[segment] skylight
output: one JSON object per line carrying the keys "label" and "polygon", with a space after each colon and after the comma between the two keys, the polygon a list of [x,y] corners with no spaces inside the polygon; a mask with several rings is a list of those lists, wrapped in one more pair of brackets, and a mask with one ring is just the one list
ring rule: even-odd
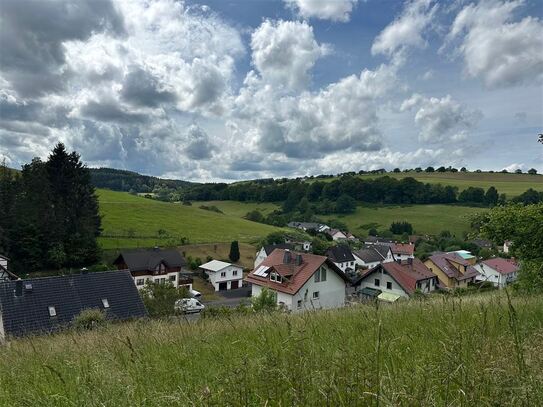
{"label": "skylight", "polygon": [[56,310],[57,309],[53,306],[49,306],[48,308],[49,314],[52,318],[53,317],[57,315]]}

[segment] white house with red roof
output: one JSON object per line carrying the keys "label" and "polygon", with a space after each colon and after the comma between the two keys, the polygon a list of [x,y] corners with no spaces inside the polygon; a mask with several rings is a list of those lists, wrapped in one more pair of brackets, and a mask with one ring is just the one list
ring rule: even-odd
{"label": "white house with red roof", "polygon": [[391,246],[391,249],[395,260],[405,261],[408,259],[413,259],[414,257],[415,245],[410,243],[406,244],[405,244],[398,243]]}
{"label": "white house with red roof", "polygon": [[477,277],[477,281],[486,281],[490,282],[496,286],[502,288],[516,280],[519,268],[518,263],[512,259],[499,258],[499,257],[482,261],[473,267],[480,273]]}
{"label": "white house with red roof", "polygon": [[311,254],[294,252],[287,249],[275,249],[260,265],[247,275],[245,280],[252,285],[252,296],[258,296],[265,287],[276,294],[277,304],[295,312],[314,309],[323,309],[343,307],[345,305],[346,287],[349,281],[345,274],[328,257]]}
{"label": "white house with red roof", "polygon": [[415,292],[428,293],[433,291],[437,288],[438,282],[438,278],[420,260],[415,258],[402,263],[398,261],[382,263],[364,273],[354,284],[357,293],[362,297],[370,298],[374,296],[385,301],[394,301],[402,297],[410,298]]}

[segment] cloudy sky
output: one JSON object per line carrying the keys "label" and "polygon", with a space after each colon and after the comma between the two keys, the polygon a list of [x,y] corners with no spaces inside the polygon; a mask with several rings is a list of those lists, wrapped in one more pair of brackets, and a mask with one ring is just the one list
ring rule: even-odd
{"label": "cloudy sky", "polygon": [[417,0],[240,0],[177,1],[173,0],[79,0],[75,1],[1,0],[0,5],[0,154],[15,168],[37,156],[44,158],[58,140],[79,152],[87,165],[121,168],[159,176],[201,181],[306,175],[366,169],[443,165],[466,166],[471,169],[535,168],[543,173],[543,146],[537,143],[537,133],[543,132],[543,3],[539,0],[463,0],[453,1]]}

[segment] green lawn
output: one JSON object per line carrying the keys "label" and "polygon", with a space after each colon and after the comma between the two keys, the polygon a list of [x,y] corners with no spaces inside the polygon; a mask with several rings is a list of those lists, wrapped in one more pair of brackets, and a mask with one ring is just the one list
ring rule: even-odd
{"label": "green lawn", "polygon": [[486,211],[486,208],[478,208],[448,205],[406,205],[404,206],[392,205],[373,206],[363,205],[358,206],[354,214],[346,215],[331,215],[323,217],[326,219],[336,218],[346,223],[352,233],[367,234],[367,231],[372,227],[379,229],[388,229],[390,225],[393,221],[406,221],[411,223],[418,234],[437,234],[443,230],[447,230],[461,238],[463,231],[468,231],[470,227],[469,216],[478,212]]}
{"label": "green lawn", "polygon": [[[382,174],[370,174],[358,175],[363,179],[371,179],[384,176],[388,176],[399,179],[407,177],[412,177],[424,183],[428,183],[457,186],[460,191],[470,186],[479,187],[486,189],[491,186],[496,187],[499,193],[506,193],[509,198],[520,194],[531,188],[541,191],[543,191],[543,175],[488,173],[464,173],[460,172],[454,173],[450,172],[440,173],[435,172],[431,173],[422,172],[396,173],[391,173]],[[327,178],[322,180],[328,182],[336,178]]]}
{"label": "green lawn", "polygon": [[[100,243],[104,249],[111,249],[137,247],[149,247],[157,245],[165,246],[170,245],[174,246],[179,244],[178,238],[182,236],[188,238],[190,243],[200,243],[229,242],[233,240],[248,242],[261,238],[278,229],[268,225],[248,221],[237,216],[217,213],[200,209],[197,205],[185,206],[181,204],[161,202],[124,193],[99,189],[98,193],[102,218],[103,236],[99,238]],[[166,231],[167,236],[159,239],[157,234],[159,229]]]}
{"label": "green lawn", "polygon": [[110,326],[88,332],[73,332],[14,341],[0,351],[0,406],[383,406],[543,406],[543,296],[514,299],[510,307],[503,292],[459,298],[438,296],[435,300],[406,302],[381,307],[359,306],[332,311],[310,312],[303,315],[265,314],[202,320],[190,323],[182,319],[173,321],[141,321]]}
{"label": "green lawn", "polygon": [[252,203],[232,201],[196,201],[198,202],[193,202],[193,206],[198,207],[201,205],[211,206],[215,206],[225,213],[225,214],[239,217],[243,217],[249,212],[256,209],[266,215],[274,210],[279,208],[281,206],[279,204],[271,203]]}

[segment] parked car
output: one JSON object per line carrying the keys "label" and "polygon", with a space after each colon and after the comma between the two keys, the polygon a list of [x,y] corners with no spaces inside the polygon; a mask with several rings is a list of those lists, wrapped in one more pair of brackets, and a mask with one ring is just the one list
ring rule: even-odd
{"label": "parked car", "polygon": [[205,309],[205,305],[204,305],[194,298],[187,298],[181,299],[176,301],[174,308],[177,311],[185,313],[195,313],[200,312]]}
{"label": "parked car", "polygon": [[189,292],[190,297],[198,299],[202,297],[201,291],[200,293],[199,291],[192,289],[190,289]]}

